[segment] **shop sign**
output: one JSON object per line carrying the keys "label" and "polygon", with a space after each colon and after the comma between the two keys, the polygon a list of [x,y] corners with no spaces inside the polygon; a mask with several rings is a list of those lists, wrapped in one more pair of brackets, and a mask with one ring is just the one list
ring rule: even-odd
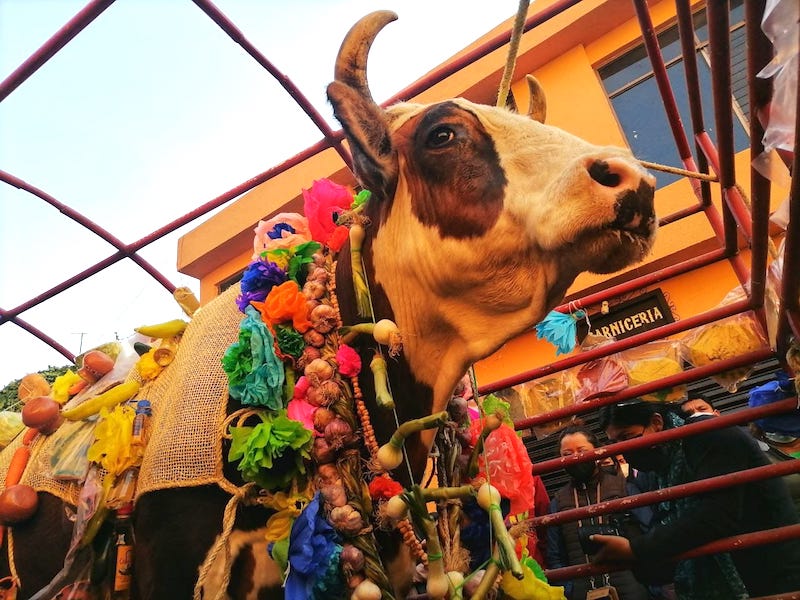
{"label": "shop sign", "polygon": [[[628,301],[618,304],[611,309],[607,315],[599,312],[588,315],[592,333],[619,340],[627,338],[640,333],[654,329],[662,325],[674,322],[674,318],[667,302],[661,289],[655,289]],[[577,335],[580,342],[586,337],[589,327],[585,319],[577,322]]]}

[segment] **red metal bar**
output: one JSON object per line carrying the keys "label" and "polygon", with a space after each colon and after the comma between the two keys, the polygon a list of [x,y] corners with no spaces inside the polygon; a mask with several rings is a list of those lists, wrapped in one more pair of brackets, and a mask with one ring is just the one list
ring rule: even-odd
{"label": "red metal bar", "polygon": [[[781,293],[777,346],[779,356],[784,357],[789,348],[791,335],[800,340],[800,301],[798,297],[800,293],[800,90],[796,96],[796,114],[794,148],[789,206],[789,224],[787,228],[784,251],[783,282]],[[797,68],[800,72],[800,63]]]}
{"label": "red metal bar", "polygon": [[165,276],[146,260],[137,254],[127,245],[105,229],[78,211],[59,201],[47,193],[4,171],[0,170],[0,180],[19,189],[27,192],[39,198],[55,208],[64,215],[90,231],[114,247],[125,256],[129,258],[155,279],[172,294],[177,287]]}
{"label": "red metal bar", "polygon": [[732,99],[730,67],[730,51],[729,32],[730,10],[727,1],[711,1],[706,4],[712,86],[717,144],[719,151],[719,177],[721,187],[725,190],[732,188],[736,185],[735,170],[733,161],[734,153]]}
{"label": "red metal bar", "polygon": [[[695,135],[705,130],[697,64],[697,54],[694,43],[693,18],[688,0],[680,0],[676,2],[676,7],[682,52],[683,66],[693,130]],[[710,184],[705,181],[701,181],[692,186],[702,206],[706,207],[710,205],[712,201],[711,197]],[[708,173],[708,164],[698,146],[697,153],[699,165],[703,172]]]}
{"label": "red metal bar", "polygon": [[231,39],[239,45],[266,70],[271,74],[319,129],[327,142],[339,155],[348,168],[352,170],[352,157],[342,144],[342,136],[337,136],[313,105],[294,83],[283,73],[276,68],[274,64],[255,47],[223,12],[209,0],[193,0],[196,5],[220,27]]}
{"label": "red metal bar", "polygon": [[679,155],[684,162],[691,160],[692,156],[688,140],[684,131],[681,118],[668,76],[646,0],[633,0],[639,22],[646,50],[652,64],[654,75],[662,100]]}
{"label": "red metal bar", "polygon": [[68,350],[54,339],[26,321],[15,317],[6,318],[6,311],[0,309],[0,323],[9,320],[27,332],[33,335],[52,348],[61,354],[70,361],[74,363],[75,355]]}
{"label": "red metal bar", "polygon": [[659,219],[659,228],[698,213],[703,212],[704,208],[701,204],[696,204],[674,212]]}
{"label": "red metal bar", "polygon": [[479,394],[486,394],[532,380],[544,376],[599,358],[678,333],[749,310],[750,308],[749,300],[741,300],[725,306],[720,306],[700,314],[680,320],[634,336],[583,352],[571,355],[564,359],[479,387]]}
{"label": "red metal bar", "polygon": [[625,441],[607,445],[582,454],[556,458],[540,462],[533,465],[533,474],[540,474],[562,469],[566,466],[579,463],[600,460],[606,457],[612,457],[630,450],[648,447],[709,431],[750,422],[769,416],[789,412],[798,408],[798,399],[794,397],[756,407],[744,409],[731,413],[674,428],[666,429],[659,432]]}
{"label": "red metal bar", "polygon": [[663,281],[692,271],[726,259],[725,250],[720,248],[701,255],[669,266],[648,274],[629,280],[617,285],[606,288],[599,292],[581,297],[558,306],[554,310],[564,313],[572,312],[577,308],[586,308],[599,304],[603,301],[637,291]]}
{"label": "red metal bar", "polygon": [[51,58],[62,48],[112,4],[114,0],[92,0],[46,42],[5,79],[0,84],[0,103]]}
{"label": "red metal bar", "polygon": [[[707,555],[733,551],[800,538],[800,525],[797,524],[778,528],[723,538],[698,547],[674,557],[670,561],[677,561]],[[549,581],[555,582],[609,572],[628,569],[628,566],[619,566],[599,565],[592,563],[548,570],[544,571]],[[781,594],[774,597],[784,600],[795,597],[794,591],[791,595]]]}
{"label": "red metal bar", "polygon": [[650,382],[629,387],[618,393],[595,398],[514,422],[515,429],[520,430],[529,428],[600,408],[607,405],[642,396],[658,390],[692,382],[730,370],[751,365],[769,358],[774,358],[774,354],[771,349],[765,347],[759,350],[721,361],[716,361],[707,365],[691,369]]}
{"label": "red metal bar", "polygon": [[532,527],[552,526],[600,515],[623,512],[640,507],[753,482],[800,473],[800,459],[791,459],[777,463],[740,471],[661,489],[650,491],[576,508],[532,518],[527,521]]}
{"label": "red metal bar", "polygon": [[[250,179],[195,209],[174,220],[137,241],[126,246],[130,252],[134,253],[174,231],[255,187],[260,184],[310,158],[328,148],[327,143],[322,141],[278,165]],[[6,312],[4,316],[0,317],[0,325],[44,301],[57,295],[78,283],[123,259],[127,256],[121,252],[117,252],[24,303]]]}
{"label": "red metal bar", "polygon": [[[765,0],[746,0],[745,5],[746,14],[745,19],[746,28],[748,93],[750,105],[749,126],[751,164],[764,151],[763,142],[764,129],[759,118],[759,112],[769,101],[770,89],[769,82],[755,75],[771,60],[771,46],[760,26],[765,7]],[[751,283],[751,294],[754,305],[758,305],[761,318],[765,320],[762,307],[766,289],[766,276],[769,240],[768,225],[771,186],[769,181],[756,168],[750,167],[751,186],[750,191],[752,220]]]}

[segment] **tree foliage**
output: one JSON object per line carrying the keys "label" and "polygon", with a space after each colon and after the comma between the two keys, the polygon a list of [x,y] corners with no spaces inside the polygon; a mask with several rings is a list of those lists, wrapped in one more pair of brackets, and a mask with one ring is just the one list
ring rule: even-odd
{"label": "tree foliage", "polygon": [[[20,378],[11,382],[0,391],[0,410],[18,410],[21,408],[18,406],[19,400],[17,394],[21,380]],[[57,377],[63,374],[75,365],[69,365],[61,367],[56,367],[51,365],[47,369],[37,372],[43,376],[48,383],[52,384]]]}

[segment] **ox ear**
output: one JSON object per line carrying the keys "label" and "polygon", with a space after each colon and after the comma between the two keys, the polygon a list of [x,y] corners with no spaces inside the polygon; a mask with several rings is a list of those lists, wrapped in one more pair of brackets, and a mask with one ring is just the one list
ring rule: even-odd
{"label": "ox ear", "polygon": [[530,94],[530,99],[529,103],[528,114],[532,119],[541,123],[545,123],[546,111],[546,100],[544,91],[537,79],[531,75],[527,75],[526,78]]}
{"label": "ox ear", "polygon": [[382,109],[369,98],[345,83],[334,81],[327,87],[327,95],[333,107],[335,116],[341,124],[348,140],[353,155],[355,175],[363,186],[382,198],[392,198],[395,190],[398,170],[396,152],[393,146],[386,116]]}

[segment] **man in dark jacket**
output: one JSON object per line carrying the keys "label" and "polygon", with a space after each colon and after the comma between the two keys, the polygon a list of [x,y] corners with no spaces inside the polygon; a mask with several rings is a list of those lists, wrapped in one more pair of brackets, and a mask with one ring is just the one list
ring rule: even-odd
{"label": "man in dark jacket", "polygon": [[[781,479],[770,479],[727,488],[692,498],[674,501],[664,520],[646,534],[631,541],[617,536],[595,536],[595,540],[604,546],[595,557],[596,562],[638,561],[645,564],[652,564],[717,539],[794,524],[799,521],[785,484]],[[764,545],[699,560],[682,561],[676,568],[675,583],[679,598],[742,598],[769,595],[800,590],[800,539],[777,544]],[[702,433],[677,441],[623,453],[632,467],[657,473],[667,486],[723,475],[770,464],[751,436],[737,427],[726,428]],[[601,425],[612,442],[623,441],[653,434],[680,423],[672,413],[645,402],[605,407],[601,412]]]}

